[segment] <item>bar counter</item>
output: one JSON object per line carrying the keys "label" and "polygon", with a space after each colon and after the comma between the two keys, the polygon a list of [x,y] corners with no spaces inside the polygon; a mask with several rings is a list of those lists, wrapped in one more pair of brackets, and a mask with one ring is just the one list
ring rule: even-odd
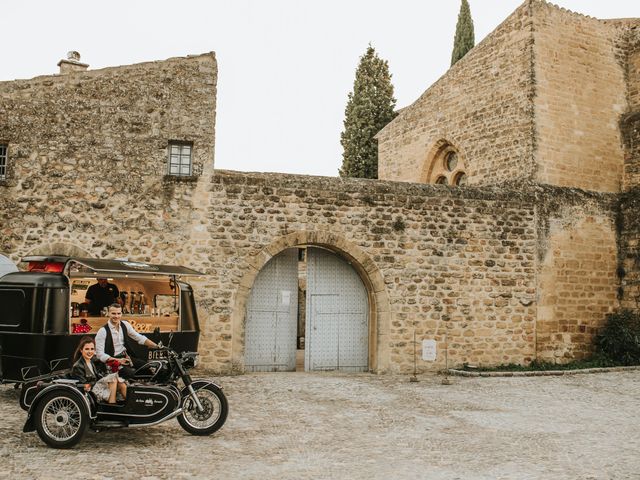
{"label": "bar counter", "polygon": [[[156,327],[160,327],[160,332],[178,331],[179,319],[178,315],[161,316],[143,315],[128,315],[123,315],[122,320],[128,321],[139,333],[152,333]],[[71,317],[70,322],[70,333],[96,333],[101,327],[107,323],[109,317],[95,316],[83,316],[81,317]],[[74,325],[81,325],[85,323],[91,327],[90,331],[86,332],[74,332]]]}

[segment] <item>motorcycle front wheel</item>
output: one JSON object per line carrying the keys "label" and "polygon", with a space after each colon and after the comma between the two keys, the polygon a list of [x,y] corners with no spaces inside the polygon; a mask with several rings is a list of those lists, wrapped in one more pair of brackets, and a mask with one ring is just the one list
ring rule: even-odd
{"label": "motorcycle front wheel", "polygon": [[183,390],[183,401],[182,405],[183,411],[177,418],[182,428],[193,435],[209,435],[220,429],[226,421],[228,410],[228,405],[226,397],[220,388],[212,384],[208,384],[201,386],[193,384],[197,396],[203,408],[202,411],[198,411],[197,406],[187,389]]}

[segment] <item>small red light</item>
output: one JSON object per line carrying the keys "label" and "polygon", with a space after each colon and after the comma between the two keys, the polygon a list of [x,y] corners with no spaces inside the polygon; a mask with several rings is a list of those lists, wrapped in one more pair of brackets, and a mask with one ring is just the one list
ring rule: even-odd
{"label": "small red light", "polygon": [[29,262],[28,267],[28,271],[40,272],[59,273],[63,271],[64,267],[64,263],[60,262]]}

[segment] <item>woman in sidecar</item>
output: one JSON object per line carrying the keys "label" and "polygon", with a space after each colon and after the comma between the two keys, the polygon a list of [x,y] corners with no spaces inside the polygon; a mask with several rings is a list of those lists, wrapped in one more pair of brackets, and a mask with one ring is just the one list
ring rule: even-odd
{"label": "woman in sidecar", "polygon": [[111,365],[107,365],[111,372],[107,371],[103,363],[95,360],[95,342],[93,338],[89,336],[83,336],[73,357],[74,362],[70,377],[79,381],[79,383],[84,385],[84,390],[93,392],[98,401],[106,402],[110,404],[115,404],[117,399],[117,393],[123,402],[126,398],[126,393],[127,387],[125,381],[118,374],[119,365],[117,361],[112,362]]}

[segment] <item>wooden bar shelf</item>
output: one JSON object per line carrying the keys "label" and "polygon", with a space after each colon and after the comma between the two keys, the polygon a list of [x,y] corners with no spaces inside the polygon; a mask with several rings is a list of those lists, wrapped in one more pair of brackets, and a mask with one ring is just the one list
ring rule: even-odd
{"label": "wooden bar shelf", "polygon": [[[152,333],[155,328],[159,327],[161,332],[179,331],[179,315],[162,316],[142,315],[123,315],[122,319],[129,323],[139,332],[145,334]],[[96,334],[101,327],[107,323],[109,317],[99,317],[85,316],[83,317],[72,317],[70,320],[70,332],[73,333],[73,324],[85,323],[81,321],[86,318],[86,322],[92,329],[87,333]]]}

